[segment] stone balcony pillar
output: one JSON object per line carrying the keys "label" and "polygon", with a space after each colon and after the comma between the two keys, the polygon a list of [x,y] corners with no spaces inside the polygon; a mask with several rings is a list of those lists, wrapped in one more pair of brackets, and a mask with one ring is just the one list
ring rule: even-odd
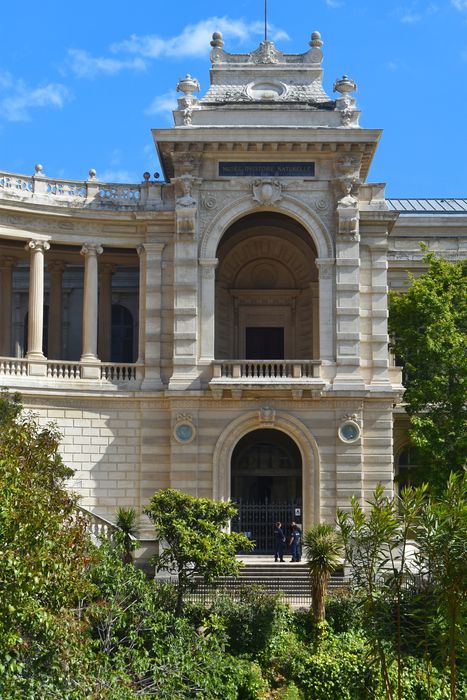
{"label": "stone balcony pillar", "polygon": [[59,360],[62,356],[62,283],[63,273],[66,267],[64,262],[57,260],[48,262],[47,267],[49,274],[50,283],[49,296],[49,316],[48,339],[48,357]]}
{"label": "stone balcony pillar", "polygon": [[100,378],[100,369],[96,365],[99,361],[97,354],[98,316],[98,256],[104,251],[100,245],[93,243],[87,243],[82,246],[81,253],[85,257],[84,276],[83,317],[83,338],[81,362],[94,365],[94,367],[89,367],[87,372],[84,368],[83,377],[91,379]]}
{"label": "stone balcony pillar", "polygon": [[12,318],[12,276],[13,268],[17,261],[17,258],[10,256],[2,256],[0,260],[1,286],[0,321],[0,355],[5,356],[11,356],[11,340]]}
{"label": "stone balcony pillar", "polygon": [[28,317],[28,346],[27,359],[37,361],[29,366],[29,374],[41,376],[46,375],[46,367],[45,363],[40,363],[46,359],[43,353],[43,327],[44,305],[44,254],[50,248],[50,244],[46,241],[40,240],[31,240],[26,247],[30,252],[29,294]]}
{"label": "stone balcony pillar", "polygon": [[105,362],[109,362],[111,357],[111,345],[112,301],[112,276],[115,271],[115,266],[109,263],[104,263],[99,270],[99,317],[98,348],[99,358]]}

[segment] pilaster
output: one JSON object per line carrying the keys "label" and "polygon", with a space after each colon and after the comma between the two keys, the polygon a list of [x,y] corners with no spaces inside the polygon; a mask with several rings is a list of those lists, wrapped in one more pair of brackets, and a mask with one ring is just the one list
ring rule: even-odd
{"label": "pilaster", "polygon": [[200,362],[207,363],[215,359],[215,271],[218,264],[218,258],[211,259],[199,259],[200,271],[200,333]]}
{"label": "pilaster", "polygon": [[13,269],[18,259],[11,256],[4,256],[0,258],[1,286],[0,323],[0,355],[5,356],[11,356],[11,339],[12,317],[12,275]]}
{"label": "pilaster", "polygon": [[169,382],[169,389],[173,390],[200,389],[200,380],[198,364],[198,258],[197,225],[197,201],[194,196],[201,181],[187,172],[187,166],[180,166],[184,173],[173,179],[176,190],[175,212],[176,216],[176,234],[174,244],[174,305],[173,372]]}
{"label": "pilaster", "polygon": [[109,362],[111,358],[111,343],[112,287],[112,276],[115,271],[115,266],[109,263],[105,263],[99,267],[99,309],[98,314],[99,318],[98,337],[98,352],[100,360],[105,362]]}
{"label": "pilaster", "polygon": [[62,261],[56,260],[48,262],[47,267],[49,275],[50,284],[49,291],[49,316],[48,339],[48,354],[50,358],[59,359],[62,357],[62,281],[63,275],[66,265]]}
{"label": "pilaster", "polygon": [[165,245],[161,243],[145,243],[138,247],[138,252],[140,259],[140,322],[139,342],[140,346],[139,353],[139,361],[144,361],[145,367],[145,373],[142,388],[148,390],[155,390],[163,388],[161,377],[161,320],[162,298],[161,288],[162,276],[162,255]]}

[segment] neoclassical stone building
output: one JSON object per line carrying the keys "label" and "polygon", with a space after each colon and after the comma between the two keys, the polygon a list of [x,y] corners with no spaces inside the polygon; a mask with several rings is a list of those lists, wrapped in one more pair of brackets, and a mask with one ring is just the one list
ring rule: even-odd
{"label": "neoclassical stone building", "polygon": [[204,496],[238,501],[241,515],[233,526],[252,533],[261,552],[269,547],[267,536],[270,520],[331,521],[353,493],[364,500],[380,481],[392,491],[395,463],[408,467],[400,371],[388,355],[387,288],[404,289],[407,269],[422,271],[419,241],[452,260],[463,255],[467,230],[467,200],[387,200],[383,184],[365,182],[382,131],[360,127],[354,82],[345,76],[334,84],[335,100],[322,88],[322,37],[314,32],[306,53],[288,56],[267,40],[248,55],[226,53],[220,33],[213,34],[211,84],[203,98],[197,99],[198,81],[188,76],[179,82],[173,128],[152,131],[166,182],[152,181],[148,172],[140,185],[103,184],[92,170],[87,181],[60,181],[46,176],[39,165],[32,176],[0,173],[0,254],[1,284],[0,385],[20,391],[26,405],[61,428],[63,460],[76,470],[71,487],[81,494],[84,507],[111,519],[118,506],[134,506],[140,512],[156,489],[170,486]]}

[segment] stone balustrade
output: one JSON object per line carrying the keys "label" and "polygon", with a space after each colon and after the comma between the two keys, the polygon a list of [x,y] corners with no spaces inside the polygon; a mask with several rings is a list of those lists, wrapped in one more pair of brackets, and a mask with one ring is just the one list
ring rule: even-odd
{"label": "stone balustrade", "polygon": [[138,388],[144,376],[144,365],[127,363],[101,363],[98,359],[95,363],[73,361],[53,360],[44,359],[43,361],[30,360],[29,358],[16,358],[0,357],[0,385],[9,386],[14,384],[20,387],[22,378],[27,379],[32,376],[39,377],[52,381],[69,383],[73,382],[76,388],[85,381],[90,382],[86,372],[91,366],[97,370],[95,379],[91,379],[99,389],[104,388],[114,388],[118,386],[124,388]]}
{"label": "stone balustrade", "polygon": [[0,172],[0,198],[27,200],[36,200],[43,204],[48,203],[52,205],[63,204],[96,209],[103,208],[124,208],[151,210],[163,208],[161,195],[162,183],[146,181],[139,184],[105,183],[99,181],[94,176],[87,180],[78,181],[49,178],[36,169],[36,174],[31,176],[17,174],[5,172]]}
{"label": "stone balustrade", "polygon": [[254,382],[266,382],[297,381],[320,379],[320,361],[310,360],[223,360],[213,362],[213,377],[211,383],[215,384],[216,380],[234,382],[240,381],[249,383]]}

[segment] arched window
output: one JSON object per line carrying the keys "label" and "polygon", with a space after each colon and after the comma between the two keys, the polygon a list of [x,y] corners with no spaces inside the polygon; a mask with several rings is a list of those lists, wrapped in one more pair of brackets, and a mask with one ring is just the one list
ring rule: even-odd
{"label": "arched window", "polygon": [[124,363],[130,363],[134,361],[134,321],[131,312],[125,307],[119,304],[112,304],[111,329],[111,362]]}
{"label": "arched window", "polygon": [[400,493],[405,487],[413,485],[415,480],[415,470],[418,468],[416,456],[414,448],[410,446],[404,446],[400,452],[397,460],[395,480],[398,492]]}
{"label": "arched window", "polygon": [[[43,311],[43,326],[42,347],[42,351],[46,358],[48,356],[48,338],[49,316],[49,306],[44,304]],[[28,349],[28,324],[29,312],[26,312],[24,319],[23,328],[23,355],[26,356]]]}

